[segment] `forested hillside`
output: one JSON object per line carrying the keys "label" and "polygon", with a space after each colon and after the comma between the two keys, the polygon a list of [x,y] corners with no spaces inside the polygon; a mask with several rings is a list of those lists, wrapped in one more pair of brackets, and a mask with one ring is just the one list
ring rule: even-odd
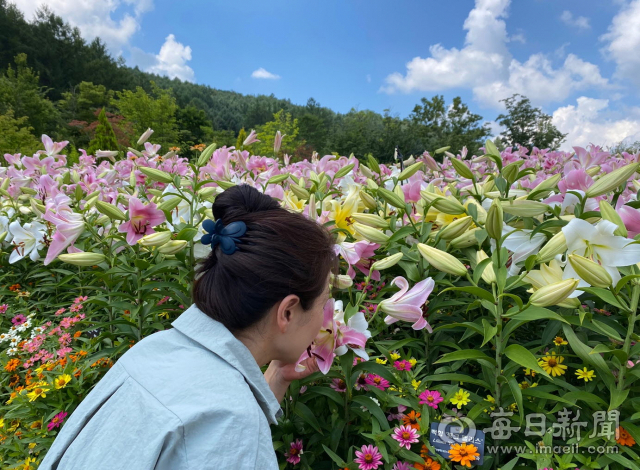
{"label": "forested hillside", "polygon": [[[80,32],[49,11],[41,10],[32,22],[27,21],[19,10],[6,0],[0,0],[0,155],[6,152],[28,152],[37,148],[40,135],[45,133],[59,140],[70,140],[72,150],[83,149],[92,152],[109,144],[123,150],[148,127],[154,128],[154,142],[162,144],[164,149],[179,148],[181,155],[189,157],[193,154],[192,146],[216,141],[219,145],[237,145],[252,128],[258,131],[263,142],[254,151],[268,152],[269,135],[280,129],[286,135],[282,150],[297,158],[308,158],[313,152],[364,155],[370,152],[381,161],[390,161],[397,145],[405,156],[446,146],[457,152],[464,146],[474,153],[489,134],[488,126],[458,98],[447,104],[442,96],[423,98],[407,118],[365,110],[352,110],[344,114],[333,112],[311,98],[303,105],[273,96],[244,95],[147,73],[124,65],[123,61],[112,58],[99,38],[89,43],[81,37]],[[560,143],[547,136],[532,144],[556,146]]]}

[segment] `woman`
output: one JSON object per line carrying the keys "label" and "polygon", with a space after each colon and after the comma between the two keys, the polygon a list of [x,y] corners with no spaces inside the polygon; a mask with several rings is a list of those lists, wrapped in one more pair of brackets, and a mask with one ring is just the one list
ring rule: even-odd
{"label": "woman", "polygon": [[[246,184],[230,188],[217,196],[212,208],[216,223],[205,221],[204,228],[209,232],[201,241],[212,245],[212,252],[198,270],[193,289],[194,303],[172,323],[173,329],[158,332],[140,341],[122,356],[80,404],[63,427],[39,468],[44,470],[153,469],[164,470],[195,469],[278,469],[269,426],[283,414],[279,404],[290,382],[318,370],[314,358],[305,359],[306,372],[295,372],[295,364],[319,332],[323,318],[323,308],[330,297],[330,274],[338,268],[331,234],[315,222],[281,207],[277,201]],[[259,367],[267,364],[264,376]]]}

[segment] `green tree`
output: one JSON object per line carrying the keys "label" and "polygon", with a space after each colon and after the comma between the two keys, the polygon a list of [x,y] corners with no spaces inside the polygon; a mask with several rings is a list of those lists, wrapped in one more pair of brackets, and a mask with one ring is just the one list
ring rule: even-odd
{"label": "green tree", "polygon": [[532,106],[529,99],[519,94],[515,94],[510,97],[500,101],[505,103],[507,113],[499,115],[495,120],[506,129],[500,136],[502,141],[508,146],[514,147],[523,146],[530,149],[534,147],[541,149],[549,148],[553,150],[557,149],[564,141],[567,134],[562,134],[552,123],[552,118],[540,109]]}
{"label": "green tree", "polygon": [[213,140],[213,130],[210,120],[204,111],[192,105],[182,108],[177,108],[176,113],[176,122],[178,130],[178,141],[176,146],[180,148],[179,155],[191,159],[195,154],[191,149],[192,146],[203,143],[210,144]]}
{"label": "green tree", "polygon": [[97,150],[119,150],[118,142],[114,131],[110,123],[107,118],[104,107],[102,108],[98,117],[98,124],[96,128],[94,136],[89,145],[87,152],[94,155]]}
{"label": "green tree", "polygon": [[94,111],[101,108],[109,108],[114,94],[113,90],[109,90],[103,85],[97,85],[91,82],[83,81],[72,88],[71,91],[62,93],[62,98],[56,104],[61,113],[63,119],[67,122],[76,120],[90,122],[94,120]]}
{"label": "green tree", "polygon": [[244,140],[247,138],[247,134],[244,127],[243,127],[238,134],[235,147],[238,149],[241,149],[243,145]]}
{"label": "green tree", "polygon": [[52,102],[47,97],[47,91],[39,85],[40,76],[33,69],[27,66],[27,54],[18,54],[15,58],[15,69],[9,64],[5,73],[0,78],[0,113],[4,114],[9,110],[13,110],[15,118],[26,117],[28,123],[33,129],[35,135],[54,132],[58,124],[59,113]]}
{"label": "green tree", "polygon": [[266,123],[256,129],[258,138],[261,142],[253,144],[253,152],[257,155],[272,155],[274,151],[274,144],[276,132],[279,131],[284,135],[279,153],[279,155],[287,154],[293,155],[296,149],[304,143],[298,139],[299,130],[298,119],[293,119],[290,113],[285,113],[282,109],[273,115],[274,120]]}
{"label": "green tree", "polygon": [[455,97],[451,105],[447,107],[443,95],[438,95],[429,100],[423,97],[420,104],[415,106],[409,118],[415,126],[413,130],[421,141],[423,149],[431,151],[441,147],[450,146],[452,152],[459,152],[465,146],[472,155],[482,146],[483,141],[491,134],[488,123],[481,124],[482,116],[470,112],[467,105],[462,102],[460,97]]}
{"label": "green tree", "polygon": [[14,154],[15,153],[21,153],[24,155],[31,155],[41,147],[41,143],[37,139],[31,132],[32,128],[28,125],[26,117],[15,118],[12,110],[8,110],[5,114],[0,114],[0,157],[6,153]]}
{"label": "green tree", "polygon": [[139,136],[149,128],[154,130],[152,141],[156,144],[160,144],[165,151],[178,143],[179,136],[176,117],[177,106],[176,101],[170,90],[162,89],[152,81],[152,93],[148,94],[142,87],[138,86],[135,91],[127,90],[115,93],[117,97],[114,101],[115,106],[128,122],[132,124],[135,135]]}

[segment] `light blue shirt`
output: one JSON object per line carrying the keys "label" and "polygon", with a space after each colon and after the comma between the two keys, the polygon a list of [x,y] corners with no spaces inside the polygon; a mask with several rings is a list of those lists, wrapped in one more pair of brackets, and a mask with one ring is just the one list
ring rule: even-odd
{"label": "light blue shirt", "polygon": [[224,325],[210,318],[193,304],[172,323],[173,329],[158,332],[143,339],[126,352],[96,385],[66,421],[40,466],[40,470],[136,470],[279,469],[273,447],[270,427],[283,412],[258,365],[248,349]]}

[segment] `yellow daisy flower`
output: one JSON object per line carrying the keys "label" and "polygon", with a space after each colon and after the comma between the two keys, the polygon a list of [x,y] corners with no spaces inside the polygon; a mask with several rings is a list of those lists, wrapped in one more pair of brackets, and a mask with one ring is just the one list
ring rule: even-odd
{"label": "yellow daisy flower", "polygon": [[376,363],[381,364],[386,364],[388,360],[386,358],[382,359],[383,358],[376,358]]}
{"label": "yellow daisy flower", "polygon": [[517,412],[517,404],[515,403],[513,403],[508,407],[510,411]]}
{"label": "yellow daisy flower", "polygon": [[553,341],[553,343],[557,346],[566,345],[569,343],[561,337],[559,336],[557,336]]}
{"label": "yellow daisy flower", "polygon": [[453,397],[450,399],[450,403],[454,405],[456,405],[456,407],[461,406],[467,405],[469,402],[470,393],[461,389],[459,391],[455,393]]}
{"label": "yellow daisy flower", "polygon": [[585,366],[584,369],[578,369],[575,373],[579,379],[583,379],[586,382],[593,380],[594,377],[596,377],[595,372],[594,370],[588,370]]}
{"label": "yellow daisy flower", "polygon": [[54,382],[56,389],[60,389],[66,387],[66,386],[71,380],[71,376],[67,374],[63,374],[55,379]]}
{"label": "yellow daisy flower", "polygon": [[525,368],[524,371],[526,376],[530,376],[533,377],[537,374],[536,373],[535,371],[531,369]]}
{"label": "yellow daisy flower", "polygon": [[556,356],[555,350],[550,356],[548,352],[545,357],[541,358],[538,362],[540,366],[546,372],[550,374],[554,377],[564,375],[568,366],[561,364],[564,360],[564,356]]}

